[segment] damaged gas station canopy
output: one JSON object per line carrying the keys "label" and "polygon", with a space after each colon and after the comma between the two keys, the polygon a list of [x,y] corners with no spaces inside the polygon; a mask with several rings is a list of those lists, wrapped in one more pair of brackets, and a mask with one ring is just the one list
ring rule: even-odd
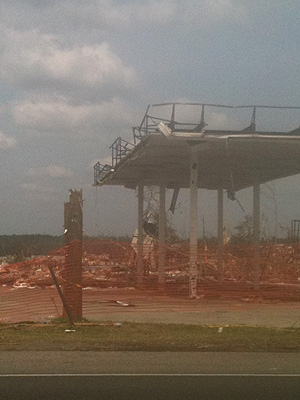
{"label": "damaged gas station canopy", "polygon": [[[197,298],[198,252],[197,248],[198,228],[198,188],[217,190],[218,198],[218,281],[222,282],[224,270],[223,259],[223,191],[227,190],[229,198],[234,199],[236,191],[253,185],[253,285],[258,291],[261,277],[260,240],[260,184],[300,173],[300,127],[290,131],[257,131],[256,126],[256,108],[300,109],[300,107],[290,107],[250,106],[253,110],[251,124],[242,130],[206,129],[204,113],[206,107],[240,108],[213,104],[192,104],[172,103],[149,106],[140,125],[133,128],[133,144],[119,137],[112,145],[112,165],[97,163],[94,168],[94,182],[95,186],[110,185],[123,185],[129,188],[138,188],[138,235],[137,272],[140,277],[143,266],[143,218],[144,186],[159,186],[159,256],[158,283],[162,288],[164,284],[165,260],[164,248],[165,240],[165,189],[174,189],[172,204],[174,205],[180,188],[190,188],[190,237],[189,260],[189,290],[190,298]],[[185,117],[189,115],[188,107],[198,106],[198,123],[178,120],[178,106],[186,106]],[[171,113],[169,117],[156,111],[159,106],[164,107],[171,106]]]}
{"label": "damaged gas station canopy", "polygon": [[256,131],[255,112],[259,106],[253,106],[253,114],[250,126],[241,131],[233,130],[213,130],[205,129],[204,108],[212,105],[200,105],[202,109],[200,124],[176,122],[175,117],[175,110],[178,103],[173,103],[171,119],[150,116],[149,106],[140,126],[133,128],[134,133],[133,144],[119,138],[112,144],[112,166],[96,164],[94,170],[94,185],[123,185],[129,188],[135,188],[141,181],[145,185],[160,185],[163,180],[167,188],[190,188],[190,163],[192,150],[197,152],[198,164],[198,188],[217,189],[222,188],[233,192],[253,185],[257,182],[262,183],[300,173],[300,128],[288,132]]}

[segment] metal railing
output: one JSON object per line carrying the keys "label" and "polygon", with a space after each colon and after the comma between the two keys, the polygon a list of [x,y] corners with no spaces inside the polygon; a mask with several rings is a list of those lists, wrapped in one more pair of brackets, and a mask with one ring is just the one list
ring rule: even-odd
{"label": "metal railing", "polygon": [[135,144],[133,144],[125,140],[120,137],[118,137],[113,143],[110,147],[112,150],[112,166],[113,168],[125,157],[135,148]]}
{"label": "metal railing", "polygon": [[[134,143],[141,140],[148,135],[152,133],[158,132],[158,123],[163,122],[174,131],[180,132],[184,131],[187,132],[201,132],[206,125],[205,118],[204,119],[205,108],[209,107],[224,108],[237,109],[248,108],[253,109],[250,125],[240,131],[240,133],[256,132],[256,113],[257,109],[282,109],[299,110],[300,107],[296,106],[274,106],[254,105],[232,106],[216,104],[202,103],[165,103],[149,105],[148,106],[145,114],[140,125],[133,127],[133,131]],[[188,106],[199,107],[199,123],[187,122],[182,122],[177,119],[178,111],[178,107],[190,107]],[[153,108],[160,108],[162,107],[170,107],[170,117],[161,118],[161,117],[153,115]],[[296,128],[295,130],[285,133],[295,135],[300,135],[300,128]],[[167,116],[167,113],[163,114]],[[151,106],[151,111],[149,111]]]}
{"label": "metal railing", "polygon": [[94,166],[94,185],[98,185],[101,183],[108,173],[112,171],[113,167],[106,164],[104,165],[99,162],[97,162]]}
{"label": "metal railing", "polygon": [[[203,128],[207,125],[204,120],[205,107],[214,107],[229,108],[233,108],[232,106],[220,105],[216,104],[196,103],[179,103],[168,103],[154,104],[150,107],[155,108],[169,106],[171,106],[171,110],[170,117],[162,118],[158,116],[152,115],[149,114],[150,105],[148,105],[146,112],[144,116],[140,125],[133,128],[134,143],[141,140],[148,135],[152,133],[159,132],[157,127],[160,122],[164,123],[174,131],[181,132],[179,131],[201,132]],[[200,106],[199,115],[199,123],[188,122],[184,122],[175,120],[176,112],[180,106]]]}

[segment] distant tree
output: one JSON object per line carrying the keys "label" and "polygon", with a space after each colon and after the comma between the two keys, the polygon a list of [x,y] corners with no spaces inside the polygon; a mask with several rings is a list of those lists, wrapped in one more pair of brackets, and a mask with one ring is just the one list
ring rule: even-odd
{"label": "distant tree", "polygon": [[[247,214],[242,221],[237,224],[234,228],[234,232],[235,231],[231,237],[230,241],[233,243],[247,243],[252,241],[253,235],[253,216],[248,214]],[[267,224],[268,220],[267,219],[263,214],[261,217],[261,228],[262,226],[261,232],[264,232],[264,228]],[[265,233],[262,238],[267,240]]]}
{"label": "distant tree", "polygon": [[253,219],[252,215],[247,214],[242,221],[237,224],[234,228],[234,232],[235,231],[231,237],[231,241],[234,242],[247,242],[251,240],[253,235]]}
{"label": "distant tree", "polygon": [[0,256],[5,256],[9,255],[14,256],[16,261],[22,261],[23,259],[32,255],[47,255],[51,251],[60,247],[63,245],[63,239],[61,236],[41,235],[38,234],[34,235],[4,235],[0,236]]}

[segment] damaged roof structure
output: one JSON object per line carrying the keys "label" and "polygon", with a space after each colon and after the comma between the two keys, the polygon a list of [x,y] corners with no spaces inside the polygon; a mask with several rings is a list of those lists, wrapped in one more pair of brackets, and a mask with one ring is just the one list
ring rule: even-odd
{"label": "damaged roof structure", "polygon": [[[258,108],[287,109],[300,109],[300,107],[244,106],[236,107],[212,104],[192,103],[169,103],[153,105],[148,107],[140,125],[133,128],[133,142],[128,142],[120,137],[111,145],[112,153],[112,165],[104,165],[97,163],[94,167],[94,186],[120,185],[133,189],[138,188],[138,238],[139,248],[137,258],[137,269],[142,272],[143,253],[143,186],[160,186],[159,247],[159,264],[158,279],[160,286],[164,284],[165,205],[165,189],[174,189],[173,199],[172,203],[176,202],[178,191],[182,188],[190,188],[190,267],[189,271],[190,281],[189,290],[191,299],[197,297],[197,275],[198,187],[218,191],[218,262],[219,280],[222,281],[223,227],[223,194],[225,189],[230,198],[234,199],[236,191],[253,186],[253,215],[254,225],[253,240],[254,248],[253,263],[255,288],[259,289],[260,267],[259,247],[260,235],[260,184],[300,173],[300,128],[285,132],[261,131],[256,130],[256,112]],[[238,108],[251,107],[253,111],[250,125],[241,131],[233,130],[216,130],[206,129],[205,110],[209,107]],[[178,121],[176,115],[178,107],[193,107],[199,107],[199,122]],[[171,108],[170,116],[162,117],[156,110],[167,107]]]}

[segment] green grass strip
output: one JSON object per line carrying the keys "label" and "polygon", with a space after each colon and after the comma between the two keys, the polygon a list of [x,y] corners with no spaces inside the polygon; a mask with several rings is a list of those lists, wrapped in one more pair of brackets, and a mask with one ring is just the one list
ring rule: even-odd
{"label": "green grass strip", "polygon": [[257,352],[300,352],[300,328],[282,329],[256,326],[252,327],[246,326],[225,326],[221,329],[217,326],[205,326],[178,324],[123,323],[119,326],[109,322],[97,323],[84,323],[78,324],[72,329],[66,324],[59,321],[57,323],[44,325],[28,323],[9,325],[0,325],[0,350],[59,350],[128,351],[224,351]]}

